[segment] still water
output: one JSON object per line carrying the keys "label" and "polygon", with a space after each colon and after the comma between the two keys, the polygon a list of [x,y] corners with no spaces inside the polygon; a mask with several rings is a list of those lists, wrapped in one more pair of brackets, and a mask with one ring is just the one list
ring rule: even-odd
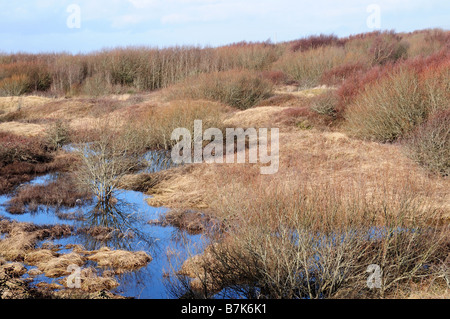
{"label": "still water", "polygon": [[[163,299],[171,297],[165,284],[166,282],[164,273],[180,267],[180,263],[187,258],[189,254],[195,254],[201,252],[204,241],[201,234],[194,235],[173,227],[156,225],[148,222],[157,219],[169,210],[165,208],[157,208],[149,206],[146,201],[149,196],[139,192],[126,190],[122,190],[115,195],[119,203],[111,207],[103,207],[103,213],[98,213],[94,204],[85,204],[72,208],[39,206],[38,211],[17,215],[9,214],[6,209],[6,204],[11,197],[8,195],[0,196],[0,215],[19,222],[28,222],[40,225],[47,225],[64,224],[73,226],[74,230],[71,236],[51,241],[51,244],[61,247],[60,253],[67,253],[72,250],[64,248],[69,244],[78,244],[89,250],[94,250],[105,246],[114,249],[122,249],[132,251],[144,251],[152,257],[152,261],[146,266],[136,271],[116,276],[120,286],[111,292],[128,297],[147,299]],[[100,240],[77,230],[97,226],[111,227],[114,231],[108,239]],[[44,185],[57,178],[59,174],[50,174],[33,179],[28,185]],[[33,283],[44,282],[57,282],[59,278],[49,278],[42,275],[35,277]],[[77,219],[71,220],[59,218],[65,215],[77,216]],[[147,170],[152,172],[161,169],[164,165],[153,167]],[[50,243],[43,241],[38,246]],[[148,155],[151,159],[153,155]]]}

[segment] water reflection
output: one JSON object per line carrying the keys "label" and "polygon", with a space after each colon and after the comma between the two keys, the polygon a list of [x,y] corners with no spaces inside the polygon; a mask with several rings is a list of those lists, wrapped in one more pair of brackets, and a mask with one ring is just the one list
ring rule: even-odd
{"label": "water reflection", "polygon": [[172,161],[170,152],[165,150],[153,150],[146,153],[142,156],[142,160],[144,168],[139,172],[146,173],[153,173],[168,169],[174,167],[179,166]]}
{"label": "water reflection", "polygon": [[[81,203],[75,207],[55,207],[40,205],[35,213],[28,212],[21,215],[12,215],[7,212],[4,206],[11,197],[7,196],[0,196],[0,214],[20,222],[28,222],[40,225],[66,224],[74,227],[74,231],[70,237],[55,239],[52,244],[62,247],[70,245],[81,245],[87,250],[95,250],[105,247],[116,250],[145,251],[152,257],[152,261],[146,266],[136,271],[117,275],[120,285],[114,292],[128,297],[143,298],[170,298],[165,285],[165,273],[178,266],[188,256],[199,252],[202,241],[201,235],[193,235],[174,227],[152,224],[148,221],[160,219],[161,214],[165,214],[168,209],[151,207],[146,202],[147,196],[140,192],[125,190],[121,190],[114,193],[115,200],[108,204],[93,201]],[[171,160],[169,151],[150,151],[141,156],[139,172],[144,173],[153,173],[176,166]],[[34,178],[28,185],[45,185],[59,178],[65,178],[57,173]],[[62,148],[70,153],[82,150],[84,154],[90,154],[90,144],[75,145],[70,143]],[[42,275],[37,277],[37,281],[51,282],[55,280]],[[60,253],[69,253],[72,248],[61,248]],[[175,266],[173,260],[178,260]],[[39,242],[38,247],[43,244]]]}
{"label": "water reflection", "polygon": [[[29,222],[40,225],[47,225],[64,224],[71,225],[74,229],[71,236],[53,240],[54,245],[64,247],[69,244],[81,245],[88,250],[96,250],[105,246],[115,250],[119,249],[133,251],[145,251],[152,257],[152,261],[146,266],[134,272],[116,275],[120,285],[115,292],[128,297],[143,298],[166,298],[170,297],[164,284],[165,272],[170,271],[174,265],[169,260],[171,256],[187,256],[191,248],[202,242],[201,235],[191,235],[174,227],[156,225],[149,223],[167,212],[167,208],[157,208],[149,206],[146,201],[147,196],[139,192],[124,190],[114,195],[117,200],[113,205],[103,206],[94,202],[82,204],[76,207],[53,207],[41,205],[36,213],[27,213],[20,215],[10,215],[2,204],[6,204],[11,196],[0,196],[0,214],[20,222]],[[54,180],[55,176],[46,175],[36,179],[31,184],[45,184]],[[56,280],[42,275],[37,277],[36,282],[52,282]],[[61,249],[59,253],[68,253],[72,249]]]}
{"label": "water reflection", "polygon": [[143,230],[145,222],[145,218],[136,210],[136,205],[119,199],[115,204],[98,202],[92,209],[86,211],[84,215],[83,221],[78,224],[79,234],[86,234],[83,246],[90,250],[94,250],[100,247],[105,246],[115,249],[133,250],[132,248],[136,246],[136,241],[140,242],[140,247],[150,249],[155,243],[155,239],[148,233]]}

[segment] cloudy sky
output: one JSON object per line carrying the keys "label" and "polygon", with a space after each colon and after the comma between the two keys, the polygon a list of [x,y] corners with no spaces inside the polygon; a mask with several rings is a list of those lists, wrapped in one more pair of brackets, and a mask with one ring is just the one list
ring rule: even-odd
{"label": "cloudy sky", "polygon": [[320,0],[308,1],[286,0],[112,0],[0,0],[0,52],[59,52],[63,51],[75,53],[92,51],[110,47],[139,45],[160,47],[187,44],[192,45],[213,46],[242,41],[263,41],[269,39],[275,42],[296,39],[305,36],[322,33],[343,36],[380,29],[384,30],[407,31],[438,27],[450,30],[450,1],[446,0]]}

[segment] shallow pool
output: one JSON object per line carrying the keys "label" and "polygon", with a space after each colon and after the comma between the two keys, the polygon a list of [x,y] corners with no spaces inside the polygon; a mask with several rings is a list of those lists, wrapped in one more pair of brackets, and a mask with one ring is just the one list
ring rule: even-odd
{"label": "shallow pool", "polygon": [[[0,197],[0,215],[21,222],[30,222],[35,224],[44,225],[66,224],[74,227],[73,236],[50,241],[55,245],[61,245],[61,253],[71,252],[63,247],[69,244],[79,244],[91,251],[105,246],[114,249],[123,249],[133,251],[145,251],[154,259],[146,266],[136,271],[116,276],[120,286],[111,292],[128,297],[148,299],[163,299],[171,297],[165,285],[164,273],[171,271],[172,267],[178,268],[181,262],[190,254],[195,254],[201,251],[203,241],[201,235],[193,235],[173,227],[168,226],[162,227],[148,222],[159,218],[161,214],[167,213],[167,208],[157,208],[149,206],[146,201],[147,196],[139,192],[123,190],[115,194],[118,202],[114,207],[108,207],[102,214],[96,213],[95,204],[88,204],[72,208],[52,207],[40,206],[36,212],[19,215],[14,215],[7,213],[5,205],[11,197],[5,195]],[[96,226],[103,226],[110,227],[116,230],[110,238],[103,240],[99,240],[85,233],[77,231],[83,228],[90,228]],[[57,174],[50,174],[33,179],[29,184],[35,184],[44,185],[57,178]],[[44,282],[57,282],[59,278],[50,278],[40,275],[35,278],[33,283]],[[60,218],[61,216],[75,214],[83,220],[69,220]],[[47,244],[46,242],[42,242],[38,245]]]}

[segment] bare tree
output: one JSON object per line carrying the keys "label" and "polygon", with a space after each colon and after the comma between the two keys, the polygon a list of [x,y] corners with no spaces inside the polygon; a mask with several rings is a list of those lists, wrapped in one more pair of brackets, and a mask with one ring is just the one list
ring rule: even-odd
{"label": "bare tree", "polygon": [[79,181],[84,187],[88,187],[96,196],[99,202],[103,204],[110,204],[115,192],[117,191],[120,180],[123,176],[133,171],[141,165],[141,156],[143,149],[143,143],[140,142],[139,135],[130,127],[125,127],[115,128],[111,125],[112,121],[99,122],[96,127],[100,134],[94,134],[99,136],[97,140],[83,143],[76,149],[82,159],[82,165],[77,175]]}

